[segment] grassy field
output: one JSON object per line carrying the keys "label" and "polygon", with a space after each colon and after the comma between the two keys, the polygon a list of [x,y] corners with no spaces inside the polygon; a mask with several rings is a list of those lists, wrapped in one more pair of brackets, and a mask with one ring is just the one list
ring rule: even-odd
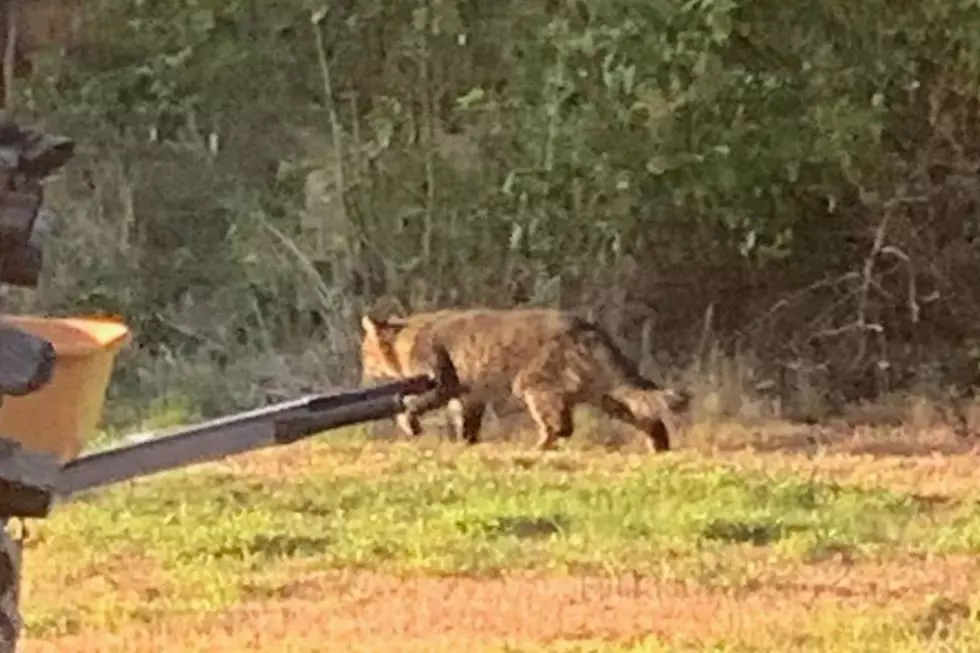
{"label": "grassy field", "polygon": [[[980,637],[974,602],[980,598],[980,486],[976,453],[861,455],[854,436],[803,451],[788,445],[751,450],[705,445],[653,457],[580,444],[544,455],[525,444],[486,444],[469,449],[432,440],[379,442],[347,434],[183,470],[102,491],[59,509],[51,520],[30,525],[23,595],[27,651],[120,652],[179,651],[549,651],[613,653],[796,651],[851,652],[976,651]],[[871,434],[866,442],[902,441],[903,434]],[[732,441],[758,440],[759,430],[733,435]]]}

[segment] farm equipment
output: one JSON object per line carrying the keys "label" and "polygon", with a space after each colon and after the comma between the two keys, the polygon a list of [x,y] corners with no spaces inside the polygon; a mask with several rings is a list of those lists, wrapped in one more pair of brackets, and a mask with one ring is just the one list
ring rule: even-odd
{"label": "farm equipment", "polygon": [[[88,433],[98,419],[116,350],[130,337],[124,324],[112,320],[0,317],[0,459],[0,519],[4,526],[12,519],[43,518],[58,504],[89,490],[159,472],[271,446],[287,445],[330,429],[393,417],[404,410],[406,401],[442,403],[455,379],[448,358],[438,352],[434,375],[413,377],[364,389],[309,396],[201,423],[169,434],[78,457]],[[73,157],[73,141],[9,124],[0,127],[0,218],[0,282],[36,288],[41,267],[43,238],[54,217],[42,210],[42,181]],[[21,542],[0,528],[0,653],[15,652],[20,630],[19,601]]]}

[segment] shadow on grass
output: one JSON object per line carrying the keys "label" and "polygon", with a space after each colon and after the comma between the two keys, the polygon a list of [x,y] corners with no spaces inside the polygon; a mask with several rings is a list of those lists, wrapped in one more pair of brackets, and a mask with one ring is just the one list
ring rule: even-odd
{"label": "shadow on grass", "polygon": [[947,639],[953,636],[956,629],[967,620],[977,618],[968,604],[944,596],[940,596],[930,600],[924,610],[914,620],[916,627],[922,636],[933,641]]}
{"label": "shadow on grass", "polygon": [[241,560],[256,557],[267,559],[306,557],[320,555],[327,549],[331,542],[327,537],[316,537],[276,535],[269,535],[261,534],[243,542],[216,547],[203,547],[189,553],[188,557],[194,558],[205,557],[212,559]]}
{"label": "shadow on grass", "polygon": [[702,529],[701,534],[705,539],[741,544],[751,544],[755,546],[765,546],[778,541],[794,533],[803,531],[804,527],[763,521],[732,520],[717,519],[711,521]]}
{"label": "shadow on grass", "polygon": [[568,526],[569,522],[566,516],[561,515],[539,516],[507,515],[472,521],[461,521],[456,524],[459,530],[469,535],[478,535],[486,538],[505,537],[515,537],[521,539],[530,539],[543,538],[562,533]]}

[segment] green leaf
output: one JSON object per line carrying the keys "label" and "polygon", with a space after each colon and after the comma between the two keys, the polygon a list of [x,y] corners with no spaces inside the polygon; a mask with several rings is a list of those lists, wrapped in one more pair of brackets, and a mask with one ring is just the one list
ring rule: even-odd
{"label": "green leaf", "polygon": [[456,104],[461,108],[470,108],[480,103],[484,100],[486,95],[484,90],[480,87],[474,87],[462,96],[457,97]]}

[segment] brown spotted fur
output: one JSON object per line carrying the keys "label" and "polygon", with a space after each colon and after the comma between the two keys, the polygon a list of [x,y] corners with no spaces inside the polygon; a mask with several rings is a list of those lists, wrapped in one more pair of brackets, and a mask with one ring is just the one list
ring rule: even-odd
{"label": "brown spotted fur", "polygon": [[[547,309],[467,309],[436,311],[380,321],[364,316],[361,354],[363,379],[399,378],[433,371],[436,349],[444,346],[459,381],[458,393],[442,402],[451,414],[455,434],[471,444],[477,441],[487,403],[510,394],[521,400],[539,429],[539,448],[550,449],[573,433],[573,409],[580,404],[590,404],[612,418],[628,423],[646,434],[651,449],[662,452],[670,448],[669,431],[664,419],[688,409],[688,393],[664,389],[642,375],[602,328],[570,313]],[[401,428],[412,435],[420,434],[418,415],[433,408],[431,400],[424,410],[409,410],[398,419]]]}

